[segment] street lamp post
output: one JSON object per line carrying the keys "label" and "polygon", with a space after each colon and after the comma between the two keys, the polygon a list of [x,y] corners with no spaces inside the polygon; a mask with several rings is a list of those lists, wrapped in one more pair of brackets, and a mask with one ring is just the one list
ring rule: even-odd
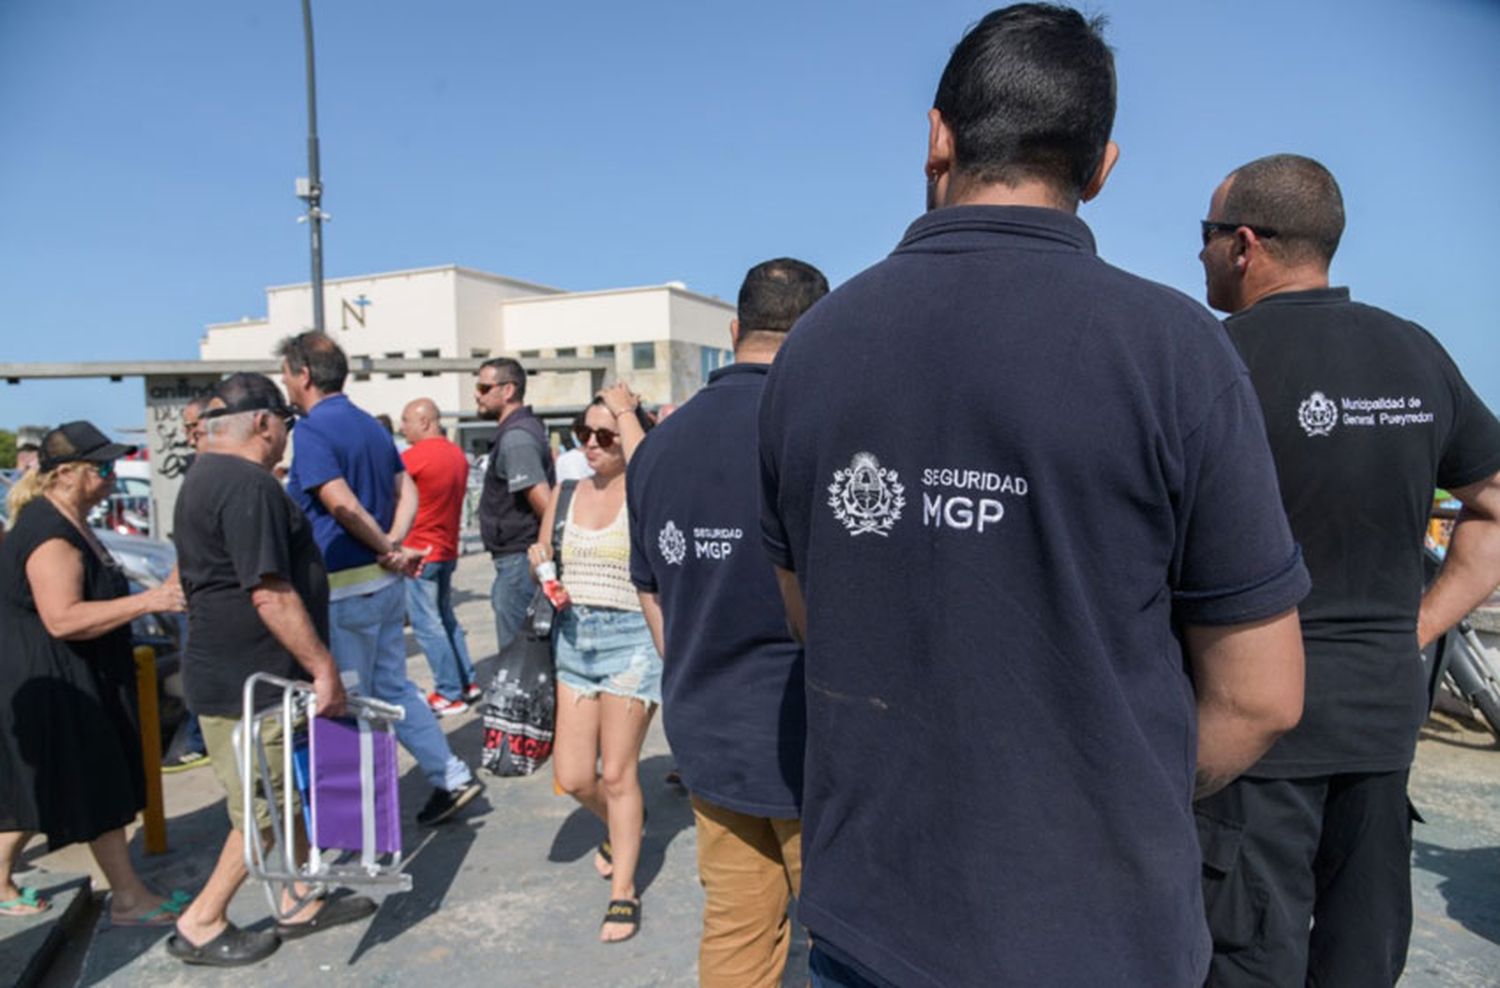
{"label": "street lamp post", "polygon": [[298,179],[296,184],[297,196],[307,202],[307,213],[298,219],[309,224],[311,248],[311,283],[314,329],[322,333],[325,329],[323,289],[322,222],[327,217],[320,207],[322,191],[317,130],[314,52],[310,0],[301,0],[305,45],[306,79],[308,118],[308,144],[309,176]]}

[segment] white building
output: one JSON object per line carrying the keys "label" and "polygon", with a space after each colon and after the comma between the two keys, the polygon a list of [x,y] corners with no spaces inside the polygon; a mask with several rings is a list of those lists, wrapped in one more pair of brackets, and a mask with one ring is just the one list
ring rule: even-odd
{"label": "white building", "polygon": [[[684,401],[704,383],[710,371],[730,360],[729,324],[735,307],[719,299],[690,292],[680,283],[575,293],[451,265],[324,281],[326,329],[351,358],[466,358],[478,363],[489,356],[536,357],[608,357],[614,361],[614,376],[626,381],[650,404]],[[356,404],[375,415],[384,412],[397,421],[407,400],[430,396],[444,414],[459,418],[466,448],[487,445],[489,429],[473,421],[475,410],[472,374],[351,374],[345,391]],[[203,360],[265,359],[282,339],[311,325],[311,286],[305,283],[268,288],[266,317],[209,325],[199,345]],[[590,401],[588,374],[544,372],[529,377],[526,401],[559,422]]]}

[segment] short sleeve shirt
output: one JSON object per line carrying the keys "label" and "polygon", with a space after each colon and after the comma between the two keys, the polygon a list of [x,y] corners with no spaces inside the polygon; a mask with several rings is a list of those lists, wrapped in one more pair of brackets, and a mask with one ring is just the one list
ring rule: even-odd
{"label": "short sleeve shirt", "polygon": [[397,491],[395,478],[404,469],[390,433],[372,416],[353,405],[344,394],[333,394],[318,402],[308,415],[299,420],[293,435],[293,458],[288,479],[288,492],[311,521],[315,537],[331,574],[376,563],[376,554],[350,534],[318,499],[317,489],[329,481],[341,477],[383,531],[393,522]]}
{"label": "short sleeve shirt", "polygon": [[428,553],[424,560],[431,562],[456,560],[460,524],[467,487],[469,464],[461,448],[444,437],[432,436],[419,441],[401,454],[403,465],[415,484],[418,492],[418,509],[411,529],[403,543],[407,547]]}
{"label": "short sleeve shirt", "polygon": [[1250,774],[1275,777],[1403,770],[1410,765],[1427,708],[1425,673],[1417,657],[1416,622],[1424,580],[1422,544],[1435,486],[1460,487],[1488,478],[1500,470],[1500,424],[1470,388],[1440,344],[1421,327],[1372,306],[1351,302],[1346,287],[1274,294],[1226,321],[1226,331],[1248,366],[1264,415],[1281,485],[1281,499],[1312,576],[1312,590],[1300,609],[1307,664],[1304,712],[1298,727],[1281,738]]}
{"label": "short sleeve shirt", "polygon": [[1191,798],[1196,758],[1195,704],[1178,626],[1248,622],[1287,611],[1307,592],[1308,578],[1283,516],[1254,391],[1213,317],[1194,301],[1099,261],[1089,229],[1074,216],[1042,208],[971,206],[935,210],[915,222],[893,254],[817,303],[790,333],[767,382],[760,412],[764,543],[777,565],[796,573],[807,606],[802,918],[813,935],[885,982],[907,986],[1039,984],[1201,986],[1210,957]]}
{"label": "short sleeve shirt", "polygon": [[664,617],[665,643],[662,710],[664,726],[686,788],[707,802],[753,816],[791,819],[799,815],[805,723],[801,648],[790,637],[774,570],[759,543],[757,408],[769,366],[762,364],[736,364],[714,371],[707,386],[646,438],[630,461],[627,485],[631,531],[631,577],[639,589],[657,594]]}
{"label": "short sleeve shirt", "polygon": [[540,519],[530,506],[526,492],[539,483],[555,484],[554,467],[544,427],[527,406],[512,412],[498,428],[486,470],[479,511],[482,540],[486,549],[496,556],[523,552],[536,541]]}
{"label": "short sleeve shirt", "polygon": [[[245,680],[258,671],[293,679],[307,679],[308,675],[267,629],[252,601],[251,592],[268,577],[280,578],[293,586],[325,644],[328,640],[328,577],[309,522],[269,471],[239,457],[210,453],[201,455],[184,480],[175,507],[173,540],[177,549],[180,575],[188,598],[188,635],[182,667],[187,704],[196,714],[239,717]],[[259,707],[273,702],[269,690],[256,700]]]}

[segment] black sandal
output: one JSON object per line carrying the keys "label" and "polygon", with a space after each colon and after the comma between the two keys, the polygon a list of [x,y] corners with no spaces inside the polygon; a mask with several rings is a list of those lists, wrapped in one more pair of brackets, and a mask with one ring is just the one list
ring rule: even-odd
{"label": "black sandal", "polygon": [[194,945],[179,933],[175,933],[167,939],[165,949],[172,956],[188,964],[221,967],[235,967],[256,963],[276,952],[280,945],[280,939],[275,933],[242,930],[230,922],[220,934],[210,941],[201,945]]}
{"label": "black sandal", "polygon": [[604,942],[609,943],[618,943],[626,941],[634,937],[639,930],[641,919],[641,904],[639,900],[623,899],[609,901],[605,919],[601,926],[613,923],[623,924],[631,927],[630,933],[626,936]]}
{"label": "black sandal", "polygon": [[[611,841],[606,837],[597,847],[597,853],[611,868],[611,873],[600,875],[605,880],[611,880],[613,862]],[[648,812],[643,809],[642,826],[642,834],[644,839],[645,828],[649,818]]]}

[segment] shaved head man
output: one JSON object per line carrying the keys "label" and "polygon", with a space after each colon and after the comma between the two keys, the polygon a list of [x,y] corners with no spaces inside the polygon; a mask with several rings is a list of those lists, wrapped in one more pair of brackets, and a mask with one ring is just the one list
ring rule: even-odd
{"label": "shaved head man", "polygon": [[421,568],[406,580],[407,610],[415,635],[433,671],[434,689],[427,700],[433,710],[440,718],[465,712],[480,696],[463,631],[454,614],[451,596],[451,582],[457,559],[458,536],[469,466],[461,448],[446,438],[440,423],[440,413],[433,400],[423,397],[408,402],[401,415],[400,430],[410,447],[401,455],[406,470],[418,488],[417,514],[405,545],[426,554]]}

